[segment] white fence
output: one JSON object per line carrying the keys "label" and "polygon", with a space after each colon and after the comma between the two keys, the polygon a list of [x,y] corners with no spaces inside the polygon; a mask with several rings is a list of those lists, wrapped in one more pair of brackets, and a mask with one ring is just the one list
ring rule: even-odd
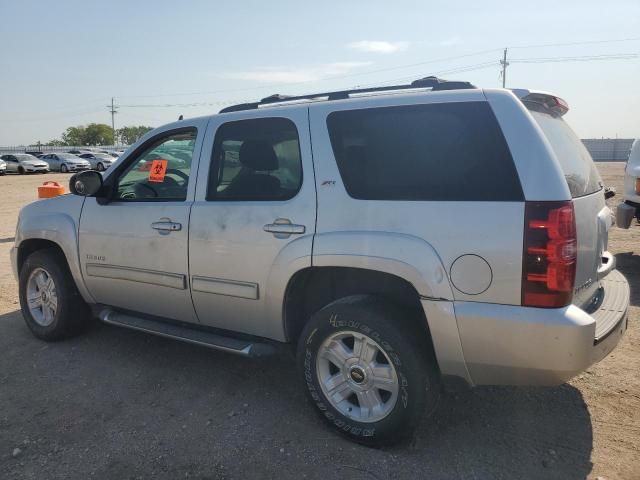
{"label": "white fence", "polygon": [[634,139],[583,139],[582,141],[585,146],[595,161],[622,161],[626,162],[628,159],[631,147],[633,143]]}
{"label": "white fence", "polygon": [[127,145],[93,146],[56,146],[34,145],[26,146],[22,145],[20,146],[10,146],[0,147],[0,154],[11,153],[21,153],[28,152],[32,153],[39,152],[43,153],[64,152],[75,149],[84,150],[93,150],[97,151],[104,150],[110,151],[117,150],[123,150],[129,147]]}

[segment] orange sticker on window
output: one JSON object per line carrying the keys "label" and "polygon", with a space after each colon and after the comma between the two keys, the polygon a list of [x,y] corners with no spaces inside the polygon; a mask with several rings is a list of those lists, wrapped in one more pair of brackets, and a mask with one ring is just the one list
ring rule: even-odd
{"label": "orange sticker on window", "polygon": [[148,177],[149,182],[155,182],[159,183],[164,181],[165,176],[167,168],[168,160],[164,159],[157,159],[152,161],[151,167],[149,171],[149,179]]}

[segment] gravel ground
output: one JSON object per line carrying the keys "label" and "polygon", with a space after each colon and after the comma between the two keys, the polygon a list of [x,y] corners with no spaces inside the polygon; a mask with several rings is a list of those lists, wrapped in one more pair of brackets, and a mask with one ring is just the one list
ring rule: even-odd
{"label": "gravel ground", "polygon": [[[379,451],[350,443],[326,428],[307,403],[297,380],[291,358],[247,359],[100,324],[79,338],[51,345],[33,339],[22,320],[8,258],[19,207],[35,199],[36,186],[48,179],[67,182],[67,175],[52,175],[0,177],[0,435],[0,479],[256,478],[363,479],[420,478],[483,479],[487,478],[640,479],[640,287],[640,226],[610,232],[610,250],[617,254],[619,266],[632,285],[632,305],[627,336],[611,356],[567,384],[556,388],[482,388],[446,396],[432,423],[424,422],[411,442]],[[621,191],[623,164],[599,164],[605,182]]]}

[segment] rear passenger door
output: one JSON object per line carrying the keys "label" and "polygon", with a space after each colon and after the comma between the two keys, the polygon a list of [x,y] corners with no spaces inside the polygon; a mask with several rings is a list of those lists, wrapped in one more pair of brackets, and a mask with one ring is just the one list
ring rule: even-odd
{"label": "rear passenger door", "polygon": [[256,110],[213,117],[208,127],[197,184],[196,200],[192,208],[190,221],[189,254],[192,295],[197,314],[201,323],[211,326],[279,340],[283,340],[282,303],[288,280],[295,271],[311,265],[312,238],[315,231],[316,198],[308,123],[308,109],[287,109],[287,113]]}

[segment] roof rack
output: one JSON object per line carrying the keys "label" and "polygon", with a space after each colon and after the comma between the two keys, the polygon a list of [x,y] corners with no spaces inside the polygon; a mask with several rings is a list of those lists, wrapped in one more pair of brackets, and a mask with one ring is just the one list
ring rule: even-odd
{"label": "roof rack", "polygon": [[291,102],[303,100],[313,100],[325,98],[329,101],[347,99],[353,94],[361,94],[424,88],[430,88],[431,91],[466,89],[473,89],[478,88],[469,82],[463,81],[449,81],[433,76],[429,76],[414,81],[409,84],[336,91],[310,94],[298,96],[291,96],[276,94],[266,97],[257,102],[244,103],[230,106],[220,110],[220,113],[234,112],[248,110],[256,109],[262,106],[286,102]]}

